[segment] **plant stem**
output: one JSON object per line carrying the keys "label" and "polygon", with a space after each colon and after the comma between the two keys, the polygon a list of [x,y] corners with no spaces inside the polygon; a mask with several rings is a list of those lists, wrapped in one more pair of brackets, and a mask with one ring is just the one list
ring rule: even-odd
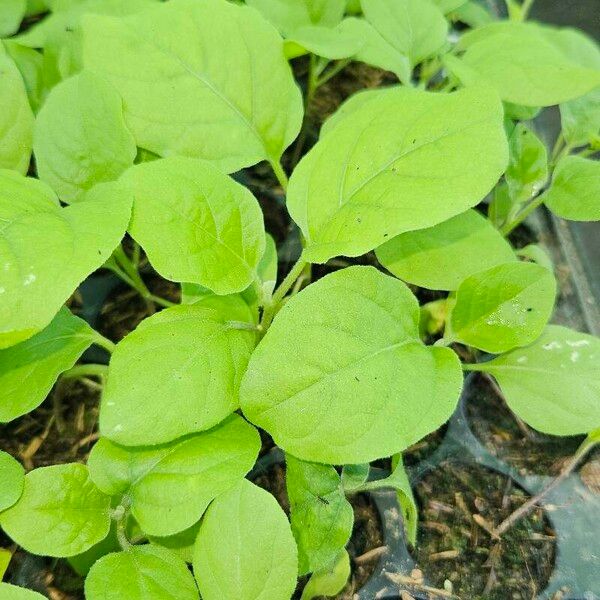
{"label": "plant stem", "polygon": [[99,333],[100,332],[94,331],[95,334],[93,343],[101,347],[111,354],[115,351],[116,345],[110,340]]}
{"label": "plant stem", "polygon": [[551,481],[545,488],[533,496],[510,515],[495,528],[492,532],[493,537],[499,538],[516,523],[527,515],[548,493],[554,489],[571,474],[572,474],[578,465],[598,442],[599,440],[592,436],[588,436],[580,446],[569,462],[563,468],[558,476]]}
{"label": "plant stem", "polygon": [[527,19],[529,15],[531,9],[533,5],[535,0],[524,0],[521,10],[521,17],[523,21]]}
{"label": "plant stem", "polygon": [[505,237],[509,234],[519,225],[537,208],[543,203],[544,199],[543,189],[542,191],[541,189],[537,196],[532,199],[529,204],[524,207],[515,217],[512,221],[504,224],[500,229],[500,233]]}
{"label": "plant stem", "polygon": [[276,177],[284,192],[287,192],[287,189],[289,181],[288,177],[285,172],[282,166],[280,161],[273,160],[269,162]]}
{"label": "plant stem", "polygon": [[352,59],[344,59],[339,61],[321,77],[316,80],[314,87],[313,94],[316,89],[328,81],[340,72],[347,66],[352,62]]}
{"label": "plant stem", "polygon": [[108,370],[108,366],[100,364],[80,364],[82,365],[77,365],[62,373],[61,377],[70,379],[77,378],[81,378],[91,376],[104,377]]}

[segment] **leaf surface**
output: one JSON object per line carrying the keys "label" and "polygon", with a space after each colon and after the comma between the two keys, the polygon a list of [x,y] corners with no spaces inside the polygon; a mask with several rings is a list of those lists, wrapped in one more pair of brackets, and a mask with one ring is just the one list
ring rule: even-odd
{"label": "leaf surface", "polygon": [[22,493],[24,485],[24,477],[25,473],[21,464],[9,454],[0,450],[0,512],[9,508],[15,504],[19,499]]}

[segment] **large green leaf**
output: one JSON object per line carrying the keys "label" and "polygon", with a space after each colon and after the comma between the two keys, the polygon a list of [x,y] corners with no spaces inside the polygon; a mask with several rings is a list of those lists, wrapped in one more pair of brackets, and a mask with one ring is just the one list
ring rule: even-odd
{"label": "large green leaf", "polygon": [[143,321],[134,332],[125,337],[117,346],[111,358],[108,378],[102,400],[100,415],[100,429],[103,435],[115,442],[126,445],[144,445],[165,443],[187,434],[209,429],[221,421],[238,407],[238,389],[241,378],[255,344],[255,332],[233,328],[227,321],[252,322],[253,316],[248,306],[237,296],[220,297],[210,296],[192,305],[183,305],[164,310]]}
{"label": "large green leaf", "polygon": [[0,512],[14,505],[19,499],[23,491],[25,471],[19,462],[6,452],[0,451]]}
{"label": "large green leaf", "polygon": [[453,412],[462,384],[461,369],[456,355],[450,349],[425,347],[419,339],[419,309],[417,301],[405,284],[370,267],[351,267],[326,276],[289,300],[277,316],[252,356],[240,390],[242,409],[250,420],[268,431],[284,450],[303,460],[335,464],[368,462],[401,451],[441,425]]}
{"label": "large green leaf", "polygon": [[0,169],[13,169],[25,175],[29,167],[32,145],[34,117],[28,99],[23,79],[17,67],[12,59],[7,53],[4,45],[0,42],[0,105],[2,109],[0,113]]}
{"label": "large green leaf", "polygon": [[8,54],[14,62],[22,77],[31,108],[36,112],[41,104],[44,91],[43,76],[43,58],[42,54],[33,49],[21,45],[10,39],[2,42]]}
{"label": "large green leaf", "polygon": [[297,548],[285,514],[273,496],[245,479],[234,488],[217,498],[210,506],[201,524],[194,553],[194,572],[203,600],[289,600],[296,586],[297,568]]}
{"label": "large green leaf", "polygon": [[389,44],[408,57],[413,66],[434,55],[440,50],[445,43],[448,31],[448,24],[442,13],[435,3],[430,0],[361,0],[361,5],[367,19]]}
{"label": "large green leaf", "polygon": [[214,498],[235,485],[252,467],[260,449],[260,440],[257,430],[237,415],[231,415],[228,419],[209,431],[184,438],[163,446],[134,448],[118,446],[105,439],[101,439],[91,452],[88,464],[91,478],[102,491],[110,495],[126,494],[131,504],[131,511],[145,534],[157,536],[168,536],[182,531],[196,523]]}
{"label": "large green leaf", "polygon": [[106,261],[123,237],[130,217],[131,199],[126,190],[114,183],[102,184],[89,191],[83,202],[62,209],[57,198],[47,185],[37,180],[23,177],[11,171],[0,171],[0,263],[0,348],[8,347],[29,338],[46,327],[82,280]]}
{"label": "large green leaf", "polygon": [[497,357],[491,361],[472,365],[473,370],[486,371],[498,381],[509,407],[531,426],[543,432],[554,435],[572,435],[589,433],[600,426],[600,370],[597,365],[600,354],[600,340],[593,336],[577,332],[560,326],[550,325],[534,344]]}
{"label": "large green leaf", "polygon": [[121,173],[133,164],[137,151],[134,139],[125,126],[121,98],[112,86],[91,72],[85,71],[56,86],[49,95],[37,117],[34,133],[34,150],[38,176],[56,191],[61,200],[68,203],[78,200],[84,192],[98,183],[117,179]]}
{"label": "large green leaf", "polygon": [[24,489],[20,500],[12,507],[0,515],[0,524],[6,533],[18,544],[32,554],[57,557],[66,557],[75,555],[85,551],[106,537],[110,527],[110,497],[102,493],[91,481],[86,466],[76,463],[72,463],[35,469],[25,476]]}
{"label": "large green leaf", "polygon": [[206,161],[183,157],[173,157],[137,165],[125,173],[120,181],[131,189],[134,198],[133,213],[129,231],[138,243],[143,247],[156,270],[167,279],[200,284],[220,294],[228,294],[242,291],[257,278],[256,269],[265,249],[265,236],[262,212],[257,201],[249,191]]}
{"label": "large green leaf", "polygon": [[549,189],[544,195],[544,202],[549,209],[558,216],[571,220],[582,221],[591,221],[600,220],[600,162],[577,156],[565,156],[557,165],[554,172],[552,183]]}
{"label": "large green leaf", "polygon": [[344,549],[339,554],[335,562],[323,570],[317,573],[313,573],[302,592],[301,600],[312,600],[315,598],[325,596],[334,596],[340,592],[344,587],[349,578],[351,570],[348,552]]}
{"label": "large green leaf", "polygon": [[354,513],[351,505],[346,498],[340,477],[333,466],[301,461],[288,454],[286,458],[286,483],[288,496],[290,503],[290,515],[291,525],[298,548],[299,575],[322,571],[332,564],[350,539],[354,523]]}
{"label": "large green leaf", "polygon": [[461,342],[488,352],[498,353],[529,344],[541,334],[553,311],[556,293],[556,282],[554,276],[548,269],[533,263],[515,262],[497,266],[469,277],[461,284],[456,293],[456,302],[452,311],[448,330],[444,336],[449,340]]}
{"label": "large green leaf", "polygon": [[0,9],[0,37],[8,37],[18,30],[26,11],[26,0],[3,0]]}
{"label": "large green leaf", "polygon": [[108,554],[100,559],[91,569],[85,583],[86,600],[198,600],[199,596],[195,581],[185,562],[174,553],[164,548],[152,545],[132,546],[128,551]]}
{"label": "large green leaf", "polygon": [[463,36],[458,48],[467,50],[460,58],[450,55],[445,56],[446,66],[467,86],[489,85],[498,91],[503,100],[517,104],[534,107],[558,104],[585,94],[600,84],[600,70],[583,67],[573,61],[549,33],[547,28],[531,23],[520,23],[513,21],[489,24]]}
{"label": "large green leaf", "polygon": [[46,598],[40,594],[34,591],[16,586],[6,583],[0,583],[0,597],[4,600],[46,600]]}
{"label": "large green leaf", "polygon": [[410,283],[430,289],[455,290],[465,278],[473,274],[500,264],[516,260],[513,250],[508,243],[498,232],[489,221],[474,210],[470,210],[433,227],[399,235],[380,247],[376,250],[377,258],[385,268],[398,277]]}
{"label": "large green leaf", "polygon": [[275,163],[298,133],[302,119],[301,95],[283,53],[282,40],[274,29],[253,8],[234,5],[224,0],[175,0],[148,11],[123,19],[89,16],[84,19],[84,64],[108,78],[123,96],[126,120],[139,146],[163,156],[177,154],[209,159],[225,171],[231,172],[266,159]]}
{"label": "large green leaf", "polygon": [[[504,132],[502,104],[492,91],[470,89],[451,94],[431,93],[400,87],[373,96],[351,111],[351,118],[341,118],[303,159],[292,175],[288,195],[288,209],[306,237],[305,259],[314,262],[323,262],[337,255],[357,256],[404,232],[432,226],[474,206],[488,193],[504,170],[507,160],[507,144]],[[478,169],[470,168],[476,162]]]}
{"label": "large green leaf", "polygon": [[0,422],[8,422],[33,410],[45,399],[60,374],[73,366],[83,353],[93,342],[97,334],[81,319],[72,315],[67,308],[62,308],[46,328],[32,337],[18,344],[5,349],[0,349]]}

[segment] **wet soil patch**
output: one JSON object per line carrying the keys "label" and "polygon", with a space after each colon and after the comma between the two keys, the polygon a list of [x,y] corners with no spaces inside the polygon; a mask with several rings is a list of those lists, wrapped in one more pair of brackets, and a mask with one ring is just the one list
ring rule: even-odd
{"label": "wet soil patch", "polygon": [[555,541],[554,534],[542,509],[537,508],[526,518],[517,523],[499,540],[493,540],[488,532],[528,499],[528,494],[505,476],[481,467],[445,462],[426,476],[414,489],[421,508],[418,541],[414,556],[419,570],[434,587],[451,593],[460,598],[472,600],[530,600],[543,590],[553,570],[555,555]]}

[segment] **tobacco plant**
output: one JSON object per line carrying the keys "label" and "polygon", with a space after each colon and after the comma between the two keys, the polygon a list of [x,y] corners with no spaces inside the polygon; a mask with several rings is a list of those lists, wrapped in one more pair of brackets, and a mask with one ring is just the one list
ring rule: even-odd
{"label": "tobacco plant", "polygon": [[[550,323],[558,289],[551,261],[536,244],[515,250],[507,236],[540,206],[571,220],[600,220],[600,70],[600,48],[582,33],[526,21],[531,2],[509,2],[510,20],[498,20],[475,1],[445,0],[247,0],[246,6],[224,0],[13,0],[0,7],[0,136],[0,421],[8,423],[35,409],[61,380],[94,377],[102,386],[98,439],[87,462],[49,466],[27,472],[8,453],[0,453],[0,527],[29,553],[66,558],[86,577],[87,599],[270,600],[289,600],[301,575],[311,575],[301,599],[337,594],[350,574],[347,545],[354,522],[349,496],[382,487],[397,489],[408,539],[415,544],[417,513],[401,453],[446,422],[457,405],[465,371],[481,371],[495,378],[513,412],[535,429],[554,435],[589,434],[585,447],[597,441],[600,424],[600,340]],[[160,309],[115,346],[65,306],[81,282],[100,268],[109,269]],[[303,244],[295,263],[278,274],[277,248],[266,230],[259,202],[235,173],[264,161],[271,166]],[[308,151],[311,103],[319,88],[354,60],[393,72],[398,84],[354,94],[322,127],[317,143]],[[260,428],[285,452],[289,519],[273,496],[247,479],[261,449]],[[139,270],[142,252],[159,276],[182,285],[182,303],[176,305],[149,292]],[[559,105],[563,130],[550,153],[531,121],[544,107]],[[0,583],[0,597],[8,600],[41,597],[36,593]],[[107,365],[79,361],[92,344],[111,355]],[[335,265],[374,251],[380,267]],[[419,307],[415,288],[443,291],[442,299]],[[375,479],[369,463],[392,456],[390,475]],[[303,96],[289,64],[308,66]],[[311,283],[315,264],[329,264],[331,273]]]}

